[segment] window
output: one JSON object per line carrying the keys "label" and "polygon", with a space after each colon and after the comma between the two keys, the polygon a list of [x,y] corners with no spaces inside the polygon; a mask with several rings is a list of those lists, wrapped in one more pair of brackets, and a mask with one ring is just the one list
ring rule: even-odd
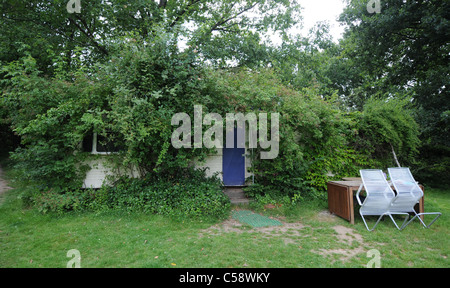
{"label": "window", "polygon": [[[119,144],[115,137],[106,137],[103,135],[99,135],[95,133],[90,133],[83,139],[82,148],[82,152],[90,152],[93,154],[102,154],[106,155],[112,153],[117,153],[124,148]],[[110,132],[106,135],[111,134]]]}

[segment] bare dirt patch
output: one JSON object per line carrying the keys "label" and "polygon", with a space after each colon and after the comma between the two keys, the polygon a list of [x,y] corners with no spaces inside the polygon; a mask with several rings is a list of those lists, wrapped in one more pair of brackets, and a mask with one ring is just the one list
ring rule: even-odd
{"label": "bare dirt patch", "polygon": [[337,237],[340,242],[345,243],[349,245],[352,245],[354,240],[355,241],[361,243],[363,243],[363,239],[361,235],[357,234],[353,229],[346,227],[338,225],[339,226],[334,226],[333,229],[338,233]]}
{"label": "bare dirt patch", "polygon": [[[303,225],[302,223],[285,223],[281,226],[277,226],[261,227],[252,228],[247,225],[242,224],[238,221],[234,219],[230,218],[219,224],[217,224],[201,231],[199,235],[200,237],[211,236],[217,236],[222,235],[226,233],[260,233],[264,239],[265,238],[279,237],[287,244],[291,243],[295,243],[295,238],[304,237],[307,235],[300,230],[310,226]],[[310,236],[310,233],[306,234]]]}
{"label": "bare dirt patch", "polygon": [[[355,232],[354,229],[339,225],[333,227],[336,233],[336,237],[338,242],[343,244],[347,248],[327,249],[320,249],[312,252],[318,253],[323,256],[330,256],[335,258],[335,254],[339,260],[343,262],[346,262],[358,254],[365,252],[364,245],[364,241],[361,235]],[[335,262],[335,260],[331,260],[331,264]]]}
{"label": "bare dirt patch", "polygon": [[216,236],[221,235],[225,233],[241,233],[245,232],[245,226],[236,220],[231,218],[229,218],[223,222],[210,227],[201,231],[199,236],[201,237],[208,236]]}
{"label": "bare dirt patch", "polygon": [[326,222],[330,223],[338,221],[338,217],[337,216],[332,214],[327,210],[323,210],[316,215],[316,219],[321,222]]}
{"label": "bare dirt patch", "polygon": [[4,192],[12,188],[8,186],[7,182],[3,179],[3,171],[1,165],[0,168],[0,204],[2,203],[4,195],[3,197],[3,194]]}
{"label": "bare dirt patch", "polygon": [[[219,236],[228,233],[235,233],[239,234],[246,233],[259,233],[261,238],[269,239],[276,238],[283,240],[286,245],[293,244],[302,247],[302,241],[318,241],[319,236],[313,236],[314,231],[318,229],[298,222],[292,223],[287,223],[277,219],[284,225],[257,228],[253,228],[234,219],[230,218],[223,222],[215,225],[203,230],[199,233],[199,237],[210,237]],[[337,248],[311,250],[311,252],[330,258],[330,263],[332,264],[337,261],[346,262],[357,255],[366,251],[364,243],[363,237],[351,228],[340,225],[333,226],[334,234],[331,234],[332,238],[331,245]],[[335,216],[321,211],[317,217],[323,221],[330,222],[335,221]]]}

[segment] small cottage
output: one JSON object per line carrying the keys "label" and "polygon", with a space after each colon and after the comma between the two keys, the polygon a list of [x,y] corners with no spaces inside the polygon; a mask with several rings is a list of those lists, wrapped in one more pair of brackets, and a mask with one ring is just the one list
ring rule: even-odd
{"label": "small cottage", "polygon": [[[253,175],[247,171],[251,164],[251,159],[245,156],[252,151],[246,148],[237,148],[235,144],[235,148],[225,148],[217,149],[217,153],[207,157],[204,163],[195,163],[196,167],[201,168],[209,168],[206,170],[207,176],[211,176],[217,174],[222,181],[224,186],[241,186],[245,185],[245,179]],[[101,136],[95,133],[85,138],[83,142],[83,150],[97,156],[85,162],[92,168],[87,173],[83,183],[83,188],[99,188],[104,184],[108,184],[108,176],[127,175],[131,177],[140,177],[140,174],[136,167],[124,167],[120,169],[114,168],[108,163],[107,157],[112,157],[121,148],[110,145],[101,144]]]}

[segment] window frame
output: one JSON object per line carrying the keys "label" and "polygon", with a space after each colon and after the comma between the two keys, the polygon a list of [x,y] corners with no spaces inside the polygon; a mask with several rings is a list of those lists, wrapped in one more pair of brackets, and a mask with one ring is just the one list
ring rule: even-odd
{"label": "window frame", "polygon": [[104,155],[117,154],[120,152],[110,152],[106,151],[102,152],[103,151],[97,151],[98,136],[97,132],[93,132],[92,148],[91,153],[91,154],[96,155]]}

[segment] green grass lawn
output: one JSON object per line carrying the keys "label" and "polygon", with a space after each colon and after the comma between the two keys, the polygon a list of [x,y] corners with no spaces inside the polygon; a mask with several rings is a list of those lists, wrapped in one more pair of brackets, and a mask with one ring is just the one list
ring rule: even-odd
{"label": "green grass lawn", "polygon": [[[380,252],[381,267],[450,267],[449,254],[450,246],[449,240],[450,190],[426,189],[425,211],[438,211],[444,214],[430,229],[423,229],[418,221],[411,223],[404,231],[398,231],[387,217],[374,232],[367,232],[356,210],[356,224],[352,225],[342,219],[328,214],[326,202],[302,203],[287,217],[277,217],[285,225],[271,228],[252,228],[230,219],[224,221],[214,220],[175,220],[156,215],[120,212],[71,214],[61,216],[40,214],[35,209],[24,209],[20,198],[21,188],[16,188],[1,196],[0,213],[0,267],[65,267],[72,258],[67,256],[68,250],[77,249],[81,256],[80,267],[288,267],[364,267],[372,259],[366,255],[369,250],[376,249]],[[276,216],[277,211],[270,211],[271,216]]]}

